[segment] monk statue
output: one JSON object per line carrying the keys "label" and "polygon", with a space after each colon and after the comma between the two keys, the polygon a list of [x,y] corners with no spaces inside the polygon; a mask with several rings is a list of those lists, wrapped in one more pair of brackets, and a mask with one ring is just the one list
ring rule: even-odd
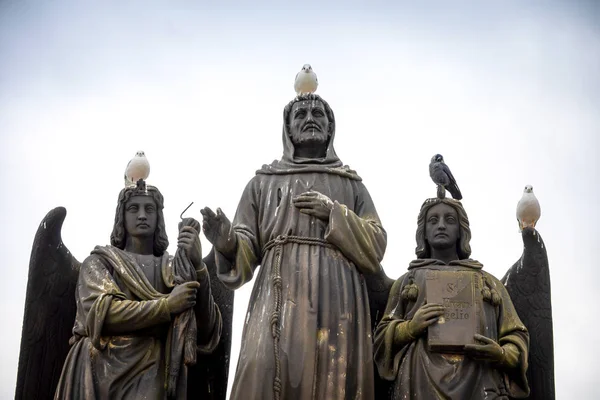
{"label": "monk statue", "polygon": [[423,400],[456,399],[466,400],[524,398],[530,394],[526,373],[528,367],[529,333],[519,317],[504,285],[492,275],[482,270],[482,264],[471,258],[469,219],[459,200],[435,198],[424,201],[418,217],[416,259],[410,263],[407,273],[400,277],[392,287],[384,315],[377,327],[374,340],[374,355],[379,374],[383,378],[394,382],[390,399]]}
{"label": "monk statue", "polygon": [[335,125],[334,113],[326,101],[314,93],[297,97],[283,109],[283,155],[281,159],[261,168],[245,187],[232,223],[221,210],[203,209],[203,231],[214,247],[218,276],[227,287],[236,289],[248,282],[257,274],[245,320],[240,354],[231,394],[231,400],[310,399],[374,399],[374,365],[372,357],[372,335],[368,293],[365,276],[382,273],[380,263],[386,247],[386,236],[369,193],[358,174],[340,161],[334,149]]}

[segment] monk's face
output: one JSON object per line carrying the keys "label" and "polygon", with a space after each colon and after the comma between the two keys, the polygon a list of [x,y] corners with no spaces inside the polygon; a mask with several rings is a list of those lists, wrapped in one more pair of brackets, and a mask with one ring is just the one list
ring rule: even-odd
{"label": "monk's face", "polygon": [[453,207],[443,203],[439,203],[428,210],[426,215],[425,224],[425,236],[429,244],[432,248],[441,250],[450,248],[456,245],[460,237],[460,229],[457,212]]}
{"label": "monk's face", "polygon": [[156,204],[151,196],[133,196],[125,203],[125,229],[128,235],[135,237],[152,237],[156,229],[158,217]]}
{"label": "monk's face", "polygon": [[325,111],[325,108],[322,102],[318,100],[306,100],[296,102],[292,107],[289,119],[290,133],[292,141],[295,145],[310,143],[326,143],[329,136],[329,120]]}

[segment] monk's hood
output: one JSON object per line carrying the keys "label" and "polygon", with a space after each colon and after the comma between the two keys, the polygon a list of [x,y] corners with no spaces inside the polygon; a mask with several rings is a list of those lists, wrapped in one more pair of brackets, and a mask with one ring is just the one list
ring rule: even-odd
{"label": "monk's hood", "polygon": [[327,103],[317,95],[310,95],[309,100],[318,100],[322,102],[325,107],[330,118],[330,122],[332,130],[327,143],[327,148],[325,157],[321,158],[300,158],[294,156],[295,150],[288,128],[284,109],[282,134],[283,148],[283,154],[281,159],[273,161],[272,163],[263,165],[261,169],[255,172],[258,174],[274,174],[278,175],[287,174],[306,173],[319,172],[339,175],[356,180],[362,180],[355,171],[344,165],[337,155],[333,146],[335,134],[335,118],[333,112]]}

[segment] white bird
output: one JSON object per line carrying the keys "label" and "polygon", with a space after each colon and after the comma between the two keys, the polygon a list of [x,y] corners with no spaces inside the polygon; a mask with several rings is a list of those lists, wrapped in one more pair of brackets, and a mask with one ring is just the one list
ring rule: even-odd
{"label": "white bird", "polygon": [[519,223],[520,232],[527,227],[535,228],[535,226],[541,215],[541,209],[538,200],[533,192],[533,187],[530,185],[526,185],[523,192],[523,196],[518,203],[516,212],[516,216]]}
{"label": "white bird", "polygon": [[297,95],[308,94],[314,93],[317,89],[318,85],[318,81],[316,73],[313,70],[310,64],[304,64],[301,71],[297,73],[294,84],[294,89]]}
{"label": "white bird", "polygon": [[146,180],[148,178],[150,170],[150,166],[148,161],[143,151],[138,151],[135,156],[131,159],[127,165],[124,176],[125,186],[133,185],[140,179]]}

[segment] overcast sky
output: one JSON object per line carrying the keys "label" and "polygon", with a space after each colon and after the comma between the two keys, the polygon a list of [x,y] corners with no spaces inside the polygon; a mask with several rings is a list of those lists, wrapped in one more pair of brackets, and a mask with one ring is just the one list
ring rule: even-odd
{"label": "overcast sky", "polygon": [[[337,130],[335,148],[342,161],[358,171],[370,192],[389,237],[383,265],[389,277],[399,278],[414,257],[416,218],[422,201],[437,192],[427,173],[431,155],[442,153],[458,181],[472,228],[472,255],[500,279],[523,250],[514,211],[524,186],[531,183],[543,209],[538,229],[546,243],[551,268],[557,395],[559,399],[599,399],[597,379],[599,266],[592,258],[599,236],[600,52],[600,8],[597,2],[499,2],[502,6],[482,6],[483,2],[442,1],[410,6],[396,2],[345,2],[325,5],[304,1],[291,10],[277,2],[261,3],[211,2],[91,2],[52,0],[38,2],[5,0],[0,1],[0,236],[3,253],[1,272],[5,283],[1,296],[3,315],[0,399],[14,396],[29,258],[34,234],[43,216],[55,206],[66,206],[68,213],[63,229],[63,242],[81,262],[97,244],[108,244],[125,165],[137,150],[144,150],[151,164],[149,183],[158,186],[165,197],[165,212],[171,252],[175,251],[178,215],[192,200],[196,203],[186,215],[200,219],[200,206],[220,207],[232,219],[244,186],[260,166],[281,156],[282,109],[293,97],[293,78],[304,63],[311,63],[319,78],[319,91],[336,113]],[[231,378],[236,367],[241,331],[253,280],[236,292]],[[211,245],[202,237],[205,255]]]}

